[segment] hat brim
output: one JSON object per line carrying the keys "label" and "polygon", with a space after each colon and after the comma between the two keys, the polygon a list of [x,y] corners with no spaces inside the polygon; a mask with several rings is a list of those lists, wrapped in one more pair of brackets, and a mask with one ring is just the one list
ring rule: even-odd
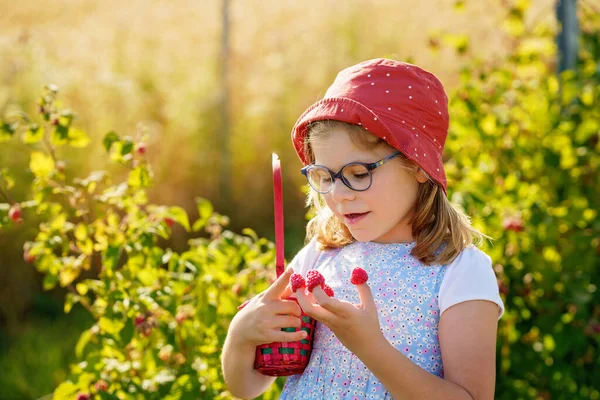
{"label": "hat brim", "polygon": [[[294,147],[300,159],[304,165],[310,164],[304,151],[304,143],[307,132],[308,125],[316,121],[335,120],[360,125],[368,131],[384,140],[391,146],[402,152],[406,157],[416,163],[434,180],[441,185],[446,192],[446,178],[441,157],[441,145],[420,132],[416,127],[409,127],[403,121],[395,119],[393,115],[380,116],[361,103],[348,98],[338,97],[322,99],[309,107],[298,119],[292,130],[292,139]],[[398,140],[397,135],[391,134],[392,130],[396,132],[402,132],[402,140]]]}

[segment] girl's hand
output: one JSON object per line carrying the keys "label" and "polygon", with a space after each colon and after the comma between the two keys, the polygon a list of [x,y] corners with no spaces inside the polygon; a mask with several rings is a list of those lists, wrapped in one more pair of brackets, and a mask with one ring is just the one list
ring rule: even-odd
{"label": "girl's hand", "polygon": [[284,300],[292,293],[288,286],[289,278],[293,272],[292,268],[287,268],[284,272],[268,289],[251,299],[233,319],[229,329],[229,335],[240,344],[254,347],[271,342],[289,342],[304,339],[306,333],[302,331],[294,332],[283,332],[281,328],[293,327],[301,328],[301,310],[297,303],[291,300]]}
{"label": "girl's hand", "polygon": [[[330,297],[324,292],[320,286],[315,287],[312,294],[307,294],[303,288],[297,290],[296,295],[299,303],[305,313],[329,327],[344,346],[360,357],[365,351],[367,346],[376,343],[381,339],[385,340],[381,330],[376,306],[368,283],[356,285],[361,302],[357,305]],[[318,303],[316,305],[313,299]]]}

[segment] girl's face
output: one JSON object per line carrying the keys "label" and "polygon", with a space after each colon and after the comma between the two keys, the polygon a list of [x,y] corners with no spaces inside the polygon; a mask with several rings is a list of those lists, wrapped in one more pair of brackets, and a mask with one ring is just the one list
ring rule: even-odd
{"label": "girl's face", "polygon": [[[413,240],[410,221],[414,213],[419,183],[426,182],[426,178],[421,172],[415,173],[404,166],[398,156],[372,171],[373,179],[371,187],[363,192],[354,191],[347,187],[340,179],[336,179],[331,191],[323,196],[328,207],[348,228],[354,238],[362,242],[370,241],[385,243],[409,242]],[[384,145],[371,150],[364,149],[357,146],[346,131],[340,128],[332,130],[326,138],[312,143],[311,147],[315,158],[315,164],[324,165],[334,172],[338,172],[343,166],[351,162],[374,163],[392,154],[396,151]]]}

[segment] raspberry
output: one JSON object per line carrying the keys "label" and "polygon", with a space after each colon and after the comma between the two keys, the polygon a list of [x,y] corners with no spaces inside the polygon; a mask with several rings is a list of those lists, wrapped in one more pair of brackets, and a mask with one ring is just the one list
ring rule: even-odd
{"label": "raspberry", "polygon": [[138,315],[135,319],[135,325],[136,327],[140,325],[145,322],[146,319],[145,316],[141,315]]}
{"label": "raspberry", "polygon": [[18,204],[14,204],[9,210],[8,215],[11,220],[15,222],[19,223],[22,221],[21,216],[22,215],[20,205]]}
{"label": "raspberry", "polygon": [[319,285],[323,286],[325,282],[324,277],[315,269],[313,269],[309,271],[308,270],[306,282],[309,292],[312,292],[315,287]]}
{"label": "raspberry", "polygon": [[191,316],[187,313],[181,311],[176,314],[176,321],[180,324],[182,324],[185,320],[189,318]]}
{"label": "raspberry", "polygon": [[99,380],[95,383],[95,387],[98,392],[104,391],[105,393],[108,389],[108,384],[106,381],[102,380]]}
{"label": "raspberry", "polygon": [[24,256],[23,254],[24,261],[26,261],[28,263],[32,263],[35,261],[36,257],[35,255],[32,255],[28,252],[30,251],[26,249],[25,251],[24,249]]}
{"label": "raspberry", "polygon": [[86,393],[78,393],[77,400],[88,400],[90,399],[90,395]]}
{"label": "raspberry", "polygon": [[365,284],[368,280],[368,275],[366,271],[360,267],[355,267],[352,272],[351,277],[351,283],[355,285]]}
{"label": "raspberry", "polygon": [[324,283],[323,288],[324,292],[330,297],[334,297],[334,292],[332,288],[329,285],[325,284]]}
{"label": "raspberry", "polygon": [[139,143],[137,147],[137,150],[138,154],[143,155],[146,153],[146,147],[145,143]]}
{"label": "raspberry", "polygon": [[296,293],[296,290],[303,288],[307,285],[302,275],[297,273],[295,273],[290,276],[290,284],[292,292]]}

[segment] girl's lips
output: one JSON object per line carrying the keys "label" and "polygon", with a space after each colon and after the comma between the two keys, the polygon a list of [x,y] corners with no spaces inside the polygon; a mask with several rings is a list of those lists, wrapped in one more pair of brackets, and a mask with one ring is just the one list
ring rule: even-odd
{"label": "girl's lips", "polygon": [[356,224],[369,214],[371,212],[364,212],[366,213],[361,213],[345,214],[344,217],[344,222],[349,225]]}

